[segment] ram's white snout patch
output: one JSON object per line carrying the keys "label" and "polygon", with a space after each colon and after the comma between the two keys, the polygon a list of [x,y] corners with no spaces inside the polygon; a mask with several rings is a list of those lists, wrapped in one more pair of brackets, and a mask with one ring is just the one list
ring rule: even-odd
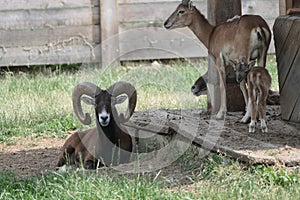
{"label": "ram's white snout patch", "polygon": [[110,114],[108,113],[107,112],[104,108],[100,114],[99,112],[98,119],[100,124],[105,127],[106,125],[107,127],[110,121]]}

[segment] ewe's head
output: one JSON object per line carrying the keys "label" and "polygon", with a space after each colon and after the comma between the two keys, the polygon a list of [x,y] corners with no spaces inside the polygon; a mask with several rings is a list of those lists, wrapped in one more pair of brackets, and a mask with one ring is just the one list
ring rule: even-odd
{"label": "ewe's head", "polygon": [[189,26],[192,22],[192,15],[194,14],[195,8],[192,4],[192,1],[190,0],[183,0],[181,4],[179,4],[175,11],[171,14],[169,18],[165,21],[164,26],[167,29],[172,29],[184,27]]}
{"label": "ewe's head", "polygon": [[[97,119],[102,127],[108,126],[113,116],[116,121],[117,121],[122,123],[128,121],[132,115],[134,111],[136,104],[137,97],[135,88],[130,84],[122,81],[116,83],[111,86],[106,90],[102,90],[97,86],[92,83],[88,82],[84,82],[79,84],[74,88],[72,97],[73,103],[73,108],[75,113],[78,118],[83,124],[87,125],[91,123],[91,119],[90,114],[86,113],[84,114],[82,110],[81,101],[85,102],[86,104],[94,106]],[[118,115],[116,110],[115,105],[123,103],[127,98],[129,96],[128,107],[124,117],[124,114]],[[125,94],[127,95],[120,95]]]}

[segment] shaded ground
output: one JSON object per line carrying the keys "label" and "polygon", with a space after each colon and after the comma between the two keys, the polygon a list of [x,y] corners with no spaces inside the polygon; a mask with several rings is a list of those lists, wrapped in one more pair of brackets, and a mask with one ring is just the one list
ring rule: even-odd
{"label": "shaded ground", "polygon": [[[234,157],[250,162],[257,163],[280,164],[288,166],[300,166],[300,125],[287,123],[280,120],[280,111],[278,106],[273,106],[268,108],[268,122],[269,134],[263,134],[258,130],[253,134],[248,134],[248,125],[240,124],[236,122],[242,117],[242,113],[229,113],[225,122],[217,122],[210,119],[202,110],[176,111],[169,111],[165,110],[142,112],[135,113],[132,119],[134,125],[143,126],[155,132],[155,128],[149,126],[149,124],[159,125],[161,134],[169,134],[168,126],[184,135],[189,137],[191,127],[195,126],[196,135],[193,134],[194,142],[205,148],[224,152]],[[0,143],[0,171],[7,170],[12,171],[20,175],[25,176],[33,174],[38,174],[49,171],[54,170],[56,165],[60,148],[66,139],[50,138],[31,138],[17,137],[11,139],[15,142],[11,145]],[[172,174],[175,169],[171,169]],[[169,123],[166,127],[166,121]]]}
{"label": "shaded ground", "polygon": [[64,144],[64,139],[51,138],[43,139],[19,137],[11,138],[16,143],[12,145],[0,144],[0,171],[11,171],[23,176],[42,173],[47,171],[55,169],[55,165],[57,161],[58,156],[60,147]]}

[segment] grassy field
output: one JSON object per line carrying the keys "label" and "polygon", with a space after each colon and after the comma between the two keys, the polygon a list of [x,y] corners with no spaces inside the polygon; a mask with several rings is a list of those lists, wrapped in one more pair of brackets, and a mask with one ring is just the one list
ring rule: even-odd
{"label": "grassy field", "polygon": [[3,101],[0,102],[0,141],[6,141],[9,137],[18,135],[27,136],[29,135],[42,136],[64,137],[67,130],[73,130],[81,127],[77,120],[73,114],[71,98],[72,90],[76,83],[83,81],[90,81],[95,83],[102,88],[106,88],[114,82],[120,80],[125,80],[134,84],[137,89],[138,97],[138,101],[136,110],[142,110],[162,108],[196,108],[205,106],[205,97],[195,98],[190,91],[190,87],[200,74],[205,71],[205,61],[196,64],[176,62],[161,66],[148,64],[134,64],[119,68],[97,69],[91,69],[91,66],[82,66],[82,70],[74,72],[69,72],[61,70],[50,71],[51,69],[36,70],[30,74],[21,73],[17,75],[12,73],[7,73],[0,80],[0,88],[1,92],[0,97]]}
{"label": "grassy field", "polygon": [[[263,166],[264,165],[250,166],[223,156],[213,154],[203,160],[196,148],[192,148],[173,164],[176,170],[164,169],[156,172],[143,174],[119,174],[107,169],[100,170],[98,173],[78,172],[71,171],[63,174],[53,172],[43,175],[25,178],[8,172],[0,172],[0,199],[300,199],[300,180],[297,171],[291,172],[287,169]],[[67,131],[83,128],[74,115],[72,110],[71,97],[72,89],[76,83],[86,80],[91,81],[104,88],[118,80],[128,80],[136,86],[138,94],[138,101],[137,110],[142,110],[163,108],[176,109],[205,107],[205,97],[197,98],[191,94],[190,87],[197,78],[206,71],[206,61],[191,63],[178,61],[162,65],[142,63],[128,64],[124,67],[103,69],[91,69],[83,65],[80,70],[70,72],[59,68],[55,70],[40,68],[30,73],[15,73],[7,72],[0,79],[0,129],[0,142],[14,145],[13,136],[35,137],[39,138],[50,137],[65,138]],[[273,78],[272,89],[278,89],[278,85],[275,60],[274,56],[269,56],[268,68]]]}

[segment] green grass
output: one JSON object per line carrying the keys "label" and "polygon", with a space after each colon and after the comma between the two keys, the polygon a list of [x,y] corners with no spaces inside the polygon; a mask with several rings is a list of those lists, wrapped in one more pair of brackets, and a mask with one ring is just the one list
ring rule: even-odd
{"label": "green grass", "polygon": [[10,72],[0,79],[0,99],[3,99],[0,103],[0,141],[5,141],[12,136],[40,136],[63,137],[66,131],[77,129],[81,127],[72,110],[71,93],[75,84],[81,81],[91,81],[104,88],[106,88],[115,81],[122,80],[128,81],[134,84],[137,89],[138,95],[138,99],[137,110],[164,108],[174,109],[175,108],[193,108],[205,106],[205,97],[196,98],[190,93],[190,88],[194,80],[200,75],[199,68],[203,68],[204,72],[205,63],[201,62],[200,66],[187,63],[175,62],[168,65],[152,67],[151,64],[135,64],[123,67],[104,69],[100,70],[91,66],[90,68],[83,66],[82,70],[72,73],[57,71],[53,72],[37,70],[37,72],[28,74],[22,73],[17,75]]}
{"label": "green grass", "polygon": [[[163,175],[164,171],[143,174],[119,174],[107,169],[103,169],[97,172],[80,172],[72,171],[62,174],[53,172],[43,176],[22,178],[10,173],[4,172],[0,173],[0,199],[106,199],[270,199],[274,200],[279,199],[299,199],[300,191],[300,179],[297,172],[290,173],[287,169],[278,169],[261,165],[257,166],[246,166],[236,161],[231,160],[223,156],[219,156],[214,154],[205,160],[194,157],[198,164],[194,162],[180,166],[182,171],[176,173],[172,171],[167,174]],[[178,162],[187,160],[186,154]],[[188,171],[185,167],[191,167]]]}
{"label": "green grass", "polygon": [[[129,81],[136,86],[138,93],[138,101],[136,110],[142,110],[164,108],[171,109],[206,108],[206,97],[202,95],[199,99],[191,94],[190,87],[198,77],[206,71],[207,65],[206,61],[202,61],[195,63],[177,61],[166,64],[151,66],[151,64],[139,63],[129,64],[123,67],[103,69],[102,70],[89,66],[83,66],[80,71],[76,71],[71,73],[67,71],[62,71],[60,66],[46,70],[37,69],[32,73],[28,74],[22,73],[16,75],[10,72],[0,79],[0,99],[3,99],[0,103],[0,141],[6,141],[12,136],[40,136],[63,137],[66,131],[81,128],[80,124],[74,115],[72,109],[71,95],[74,85],[81,81],[91,81],[104,88],[116,81],[121,80]],[[278,90],[278,83],[275,56],[269,56],[267,69],[268,68],[273,79],[272,88]]]}
{"label": "green grass", "polygon": [[[205,159],[195,147],[191,147],[183,156],[173,164],[177,171],[170,167],[157,172],[142,174],[119,174],[103,168],[97,174],[92,173],[70,171],[63,174],[52,172],[39,176],[23,177],[7,172],[0,172],[0,199],[299,199],[300,193],[300,182],[298,171],[291,172],[287,169],[283,168],[268,167],[263,165],[253,166],[247,166],[242,163],[223,156],[219,156],[214,154]],[[48,137],[66,137],[67,131],[83,128],[74,115],[72,110],[71,95],[74,84],[86,80],[91,81],[104,88],[116,81],[121,80],[129,81],[136,86],[138,93],[138,101],[137,110],[142,110],[164,108],[172,109],[185,108],[198,108],[206,106],[205,97],[198,98],[193,96],[190,91],[190,87],[200,74],[204,74],[207,65],[205,61],[194,64],[177,61],[159,66],[142,63],[128,64],[124,67],[104,69],[92,69],[83,67],[80,71],[70,72],[59,69],[43,70],[37,70],[29,74],[18,74],[8,73],[0,79],[0,129],[0,142],[10,143],[13,136]],[[267,67],[273,79],[272,89],[278,89],[278,83],[275,60],[274,56],[269,56]],[[86,106],[87,111],[92,109]]]}
{"label": "green grass", "polygon": [[278,79],[277,66],[276,57],[274,56],[268,56],[267,59],[268,57],[267,61],[267,65],[266,68],[267,68],[272,78],[272,84],[271,86],[272,90],[278,91],[279,89]]}

